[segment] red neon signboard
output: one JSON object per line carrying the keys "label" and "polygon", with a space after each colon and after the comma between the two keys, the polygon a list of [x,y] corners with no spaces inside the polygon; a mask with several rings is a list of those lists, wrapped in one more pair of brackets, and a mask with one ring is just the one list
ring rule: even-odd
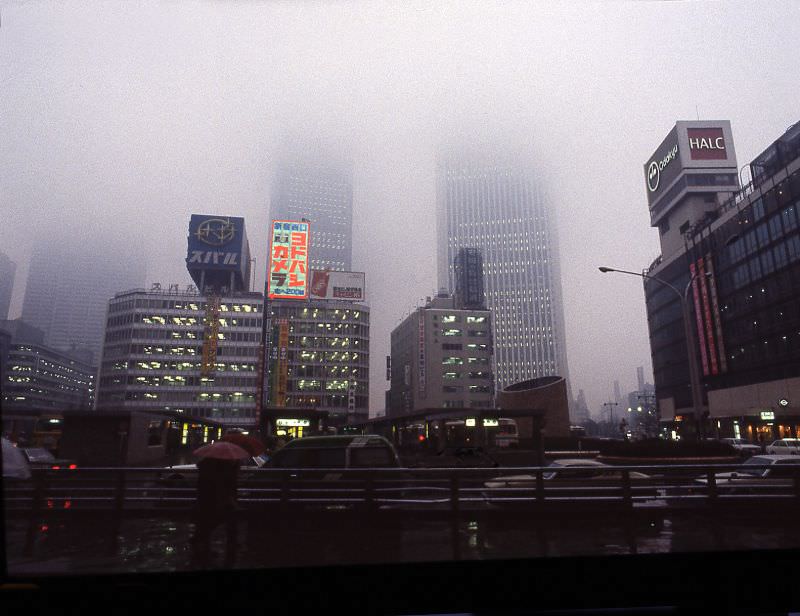
{"label": "red neon signboard", "polygon": [[308,297],[308,250],[310,239],[310,230],[308,222],[300,221],[289,221],[273,220],[268,275],[268,299],[304,299]]}

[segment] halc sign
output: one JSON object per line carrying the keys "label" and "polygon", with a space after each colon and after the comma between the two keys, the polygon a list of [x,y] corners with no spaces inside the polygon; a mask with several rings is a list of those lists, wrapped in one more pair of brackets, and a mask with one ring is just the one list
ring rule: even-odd
{"label": "halc sign", "polygon": [[688,128],[687,131],[691,159],[696,160],[725,160],[727,157],[725,142],[722,128]]}

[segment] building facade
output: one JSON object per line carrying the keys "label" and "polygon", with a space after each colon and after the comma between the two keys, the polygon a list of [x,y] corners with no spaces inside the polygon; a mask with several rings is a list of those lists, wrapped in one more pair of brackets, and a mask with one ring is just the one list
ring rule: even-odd
{"label": "building facade", "polygon": [[16,263],[11,260],[8,256],[0,251],[0,320],[9,318],[8,317],[13,290],[16,270]]}
{"label": "building facade", "polygon": [[492,354],[493,350],[491,313],[484,309],[457,309],[454,297],[441,294],[408,316],[391,334],[391,384],[387,413],[389,417],[409,414],[425,408],[492,408],[494,399],[494,379],[492,371]]}
{"label": "building facade", "polygon": [[269,303],[272,328],[271,338],[270,395],[268,406],[273,409],[283,407],[327,412],[330,425],[342,425],[369,418],[369,365],[370,311],[367,305],[352,302],[328,300],[275,300]]}
{"label": "building facade", "polygon": [[308,267],[313,270],[351,271],[352,263],[352,216],[353,194],[351,173],[331,165],[309,162],[299,164],[285,165],[278,169],[273,184],[271,195],[271,217],[276,220],[309,221],[311,230]]}
{"label": "building facade", "polygon": [[9,412],[16,410],[91,410],[94,405],[96,378],[96,368],[67,354],[49,348],[41,344],[12,342],[9,347],[5,367],[2,391],[2,404],[4,411]]}
{"label": "building facade", "polygon": [[[243,292],[216,298],[215,316],[209,315],[208,300],[192,285],[183,290],[176,286],[164,291],[159,286],[149,291],[137,290],[117,294],[109,303],[98,391],[98,410],[156,410],[175,411],[188,416],[216,420],[227,426],[256,426],[256,393],[259,383],[257,366],[261,344],[263,297],[261,293]],[[217,340],[213,361],[206,367],[204,360],[204,343],[212,329],[212,319]]]}
{"label": "building facade", "polygon": [[101,251],[90,250],[85,246],[75,247],[54,242],[38,246],[31,260],[22,310],[22,319],[45,332],[45,345],[59,350],[78,349],[91,353],[93,364],[98,362],[103,343],[103,331],[109,299],[122,290],[144,286],[145,266],[137,257],[105,250]]}
{"label": "building facade", "polygon": [[498,390],[513,383],[551,375],[568,377],[560,277],[555,232],[545,195],[529,167],[520,161],[465,156],[445,158],[439,162],[437,188],[438,274],[440,288],[456,289],[455,260],[461,248],[477,248],[482,252],[486,305],[491,312],[493,321],[495,377]]}
{"label": "building facade", "polygon": [[700,369],[702,398],[701,419],[693,416],[687,352],[679,297],[654,279],[644,281],[657,401],[662,423],[677,435],[694,434],[695,427],[710,435],[735,436],[757,441],[797,435],[800,430],[800,186],[800,124],[796,124],[750,163],[752,182],[740,190],[729,191],[739,183],[729,123],[725,122],[679,122],[673,131],[681,165],[676,167],[668,197],[651,203],[661,209],[650,217],[662,234],[662,255],[645,272],[682,290],[692,281],[688,296],[695,345],[692,351]]}

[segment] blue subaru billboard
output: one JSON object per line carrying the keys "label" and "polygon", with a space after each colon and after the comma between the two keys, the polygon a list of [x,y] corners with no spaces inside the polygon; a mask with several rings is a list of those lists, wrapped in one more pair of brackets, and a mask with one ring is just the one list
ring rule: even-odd
{"label": "blue subaru billboard", "polygon": [[230,287],[225,282],[230,280],[229,273],[234,272],[234,287],[241,289],[248,287],[250,264],[249,245],[247,241],[244,218],[193,214],[190,220],[188,239],[188,247],[186,260],[187,268],[195,281],[200,281],[200,272],[205,272],[204,283]]}

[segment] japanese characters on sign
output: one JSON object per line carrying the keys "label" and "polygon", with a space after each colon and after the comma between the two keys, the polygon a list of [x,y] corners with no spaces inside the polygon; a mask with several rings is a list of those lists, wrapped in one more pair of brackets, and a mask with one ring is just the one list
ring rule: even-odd
{"label": "japanese characters on sign", "polygon": [[309,229],[309,223],[305,222],[275,220],[272,224],[272,235],[270,251],[269,280],[268,294],[270,299],[303,299],[307,297]]}

